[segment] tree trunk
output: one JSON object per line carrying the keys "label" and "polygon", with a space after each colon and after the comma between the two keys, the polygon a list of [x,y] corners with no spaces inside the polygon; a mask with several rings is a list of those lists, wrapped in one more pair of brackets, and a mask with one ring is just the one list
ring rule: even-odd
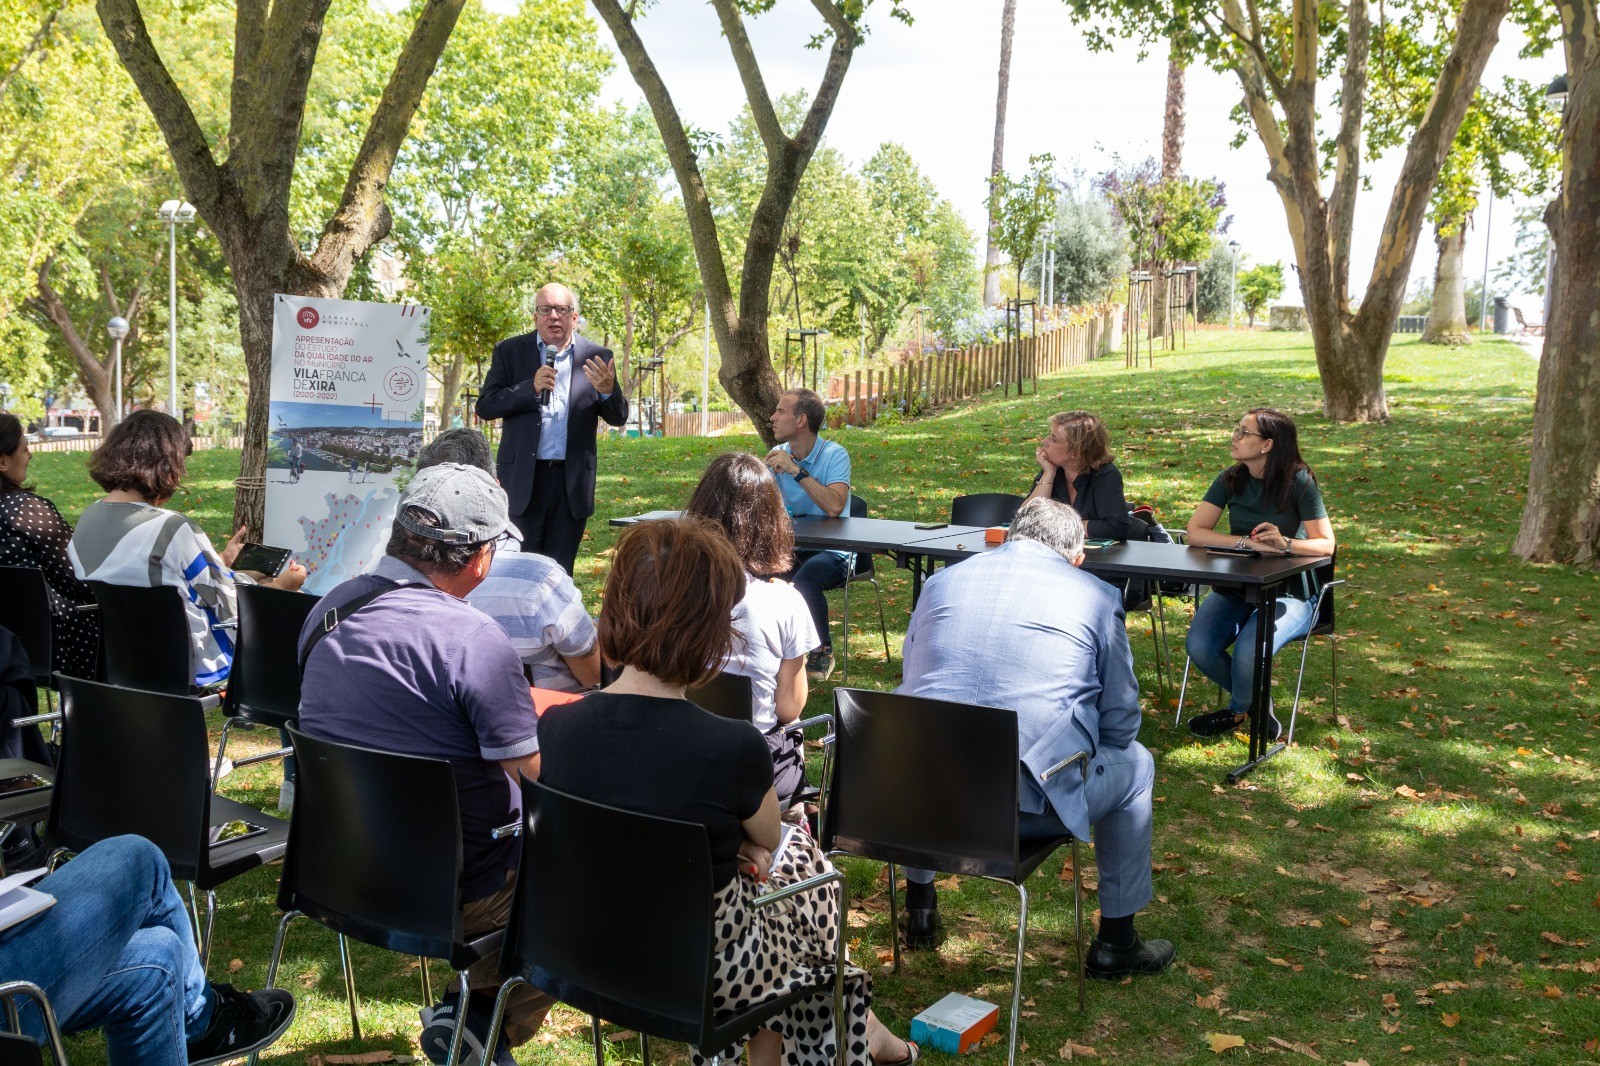
{"label": "tree trunk", "polygon": [[77,328],[65,303],[51,285],[48,277],[53,261],[51,257],[41,264],[37,274],[37,295],[29,299],[29,303],[54,325],[74,359],[74,367],[78,381],[90,401],[100,413],[102,433],[108,432],[121,415],[116,409],[114,373],[114,352],[102,357],[92,351],[87,341]]}
{"label": "tree trunk", "polygon": [[1538,377],[1528,494],[1513,552],[1527,561],[1589,566],[1600,564],[1600,320],[1600,218],[1593,209],[1600,197],[1600,6],[1594,0],[1559,0],[1564,30],[1570,92],[1563,118],[1563,181],[1559,196],[1545,212],[1556,254],[1551,293],[1551,314],[1546,326]]}
{"label": "tree trunk", "polygon": [[[1004,173],[1004,139],[1013,36],[1014,36],[1016,0],[1004,0],[1001,29],[1001,49],[999,58],[997,100],[990,173],[990,178],[997,178]],[[998,272],[1003,253],[996,243],[995,234],[997,222],[995,207],[991,205],[988,218],[986,262],[983,293],[983,302],[986,307],[994,307],[1001,302],[1000,280]]]}
{"label": "tree trunk", "polygon": [[1166,276],[1174,264],[1163,261],[1152,263],[1151,271],[1154,281],[1151,286],[1151,306],[1149,310],[1149,326],[1150,332],[1156,343],[1164,345],[1171,328],[1170,304],[1172,283],[1170,278]]}
{"label": "tree trunk", "polygon": [[1185,124],[1185,67],[1183,62],[1176,58],[1169,58],[1163,126],[1161,174],[1163,181],[1170,181],[1182,176],[1182,153]]}
{"label": "tree trunk", "polygon": [[1422,336],[1423,342],[1444,345],[1464,345],[1472,343],[1467,328],[1465,308],[1465,276],[1463,266],[1466,223],[1466,219],[1454,221],[1442,220],[1435,225],[1435,241],[1438,252],[1431,305]]}
{"label": "tree trunk", "polygon": [[440,430],[443,431],[451,428],[453,412],[457,405],[465,370],[465,352],[457,352],[452,354],[445,366],[441,381],[439,404]]}

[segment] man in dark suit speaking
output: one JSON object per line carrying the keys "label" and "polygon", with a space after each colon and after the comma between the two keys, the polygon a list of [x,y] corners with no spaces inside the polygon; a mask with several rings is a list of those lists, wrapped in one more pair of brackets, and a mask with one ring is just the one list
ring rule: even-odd
{"label": "man in dark suit speaking", "polygon": [[618,427],[627,422],[628,402],[617,386],[612,351],[576,334],[578,296],[561,284],[550,283],[536,293],[536,330],[497,343],[476,407],[480,419],[504,419],[497,459],[497,478],[508,495],[511,518],[523,535],[523,550],[543,554],[557,561],[571,575],[588,517],[593,513],[597,457],[596,438],[599,417]]}

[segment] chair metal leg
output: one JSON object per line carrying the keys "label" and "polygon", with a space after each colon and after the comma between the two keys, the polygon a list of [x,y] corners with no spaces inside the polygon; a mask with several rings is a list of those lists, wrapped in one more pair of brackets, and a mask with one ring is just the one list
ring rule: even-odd
{"label": "chair metal leg", "polygon": [[215,758],[211,780],[211,791],[215,792],[219,786],[226,746],[229,738],[229,734],[233,720],[227,717],[224,721]]}
{"label": "chair metal leg", "polygon": [[339,934],[338,943],[345,984],[352,1029],[352,1038],[358,1042],[362,1039],[358,1010],[357,991],[346,936]]}
{"label": "chair metal leg", "polygon": [[1175,718],[1175,725],[1182,725],[1182,713],[1192,661],[1186,654],[1186,659]]}
{"label": "chair metal leg", "polygon": [[1302,640],[1302,655],[1297,679],[1295,692],[1286,739],[1286,744],[1292,747],[1298,708],[1300,703],[1305,671],[1305,666],[1313,636],[1308,632]]}
{"label": "chair metal leg", "polygon": [[463,970],[459,972],[460,993],[457,1023],[453,1029],[453,1033],[446,1061],[446,1066],[455,1066],[459,1065],[466,1024],[467,1011],[470,998],[470,979],[467,971]]}
{"label": "chair metal leg", "polygon": [[847,684],[849,679],[849,646],[850,624],[850,588],[853,576],[853,572],[846,580],[844,584],[844,604],[842,638],[842,656],[841,660],[842,672],[842,682]]}
{"label": "chair metal leg", "polygon": [[[1015,1066],[1018,1041],[1022,992],[1023,970],[1028,914],[1028,898],[1025,885],[1021,883],[1013,883],[1019,895],[1020,909],[1014,975],[1013,998],[1010,1026],[1007,1062],[1009,1066]],[[1079,876],[1075,865],[1075,879]]]}
{"label": "chair metal leg", "polygon": [[883,642],[885,654],[885,666],[889,664],[890,656],[889,644],[887,640],[886,619],[883,604],[883,598],[879,584],[874,573],[871,583],[875,594],[875,599],[880,617],[880,632]]}
{"label": "chair metal leg", "polygon": [[1330,676],[1332,695],[1332,706],[1336,719],[1338,710],[1338,686],[1337,663],[1337,652],[1338,634],[1330,633],[1328,637],[1330,645],[1330,654],[1331,658],[1330,669]]}
{"label": "chair metal leg", "polygon": [[[514,975],[504,980],[497,994],[486,1040],[481,1056],[481,1062],[487,1064],[493,1061],[510,994],[517,986],[529,984],[524,978]],[[603,1057],[600,1053],[599,1034],[599,1019],[591,1017],[596,1040],[597,1061],[603,1066]],[[464,1010],[460,1017],[465,1018]]]}
{"label": "chair metal leg", "polygon": [[893,971],[898,974],[900,970],[901,960],[900,938],[898,917],[897,870],[895,863],[888,863],[891,927],[891,940],[893,948]]}
{"label": "chair metal leg", "polygon": [[204,936],[194,882],[186,882],[192,929],[196,944],[200,945],[204,943]]}
{"label": "chair metal leg", "polygon": [[641,1031],[640,1036],[640,1041],[642,1061],[642,1066],[650,1066],[650,1039],[648,1034]]}
{"label": "chair metal leg", "polygon": [[207,890],[205,894],[206,902],[206,915],[204,925],[204,936],[200,944],[199,955],[203,973],[208,972],[210,958],[214,936],[214,929],[216,917],[216,896],[214,890]]}
{"label": "chair metal leg", "polygon": [[596,1016],[591,1016],[591,1025],[596,1066],[605,1066],[604,1050],[600,1019]]}
{"label": "chair metal leg", "polygon": [[435,1002],[433,996],[431,978],[427,957],[419,956],[421,982],[424,1007],[433,1006]]}
{"label": "chair metal leg", "polygon": [[1074,838],[1071,844],[1074,868],[1073,890],[1074,894],[1075,935],[1075,960],[1078,989],[1078,1006],[1080,1014],[1084,1011],[1086,999],[1086,981],[1084,965],[1083,920],[1082,912],[1081,859],[1078,839]]}
{"label": "chair metal leg", "polygon": [[11,1032],[20,1032],[20,1017],[13,997],[22,996],[32,1001],[39,1011],[45,1029],[47,1041],[56,1066],[66,1066],[67,1060],[57,1018],[49,999],[42,988],[30,982],[18,980],[0,982],[0,999],[4,1004]]}
{"label": "chair metal leg", "polygon": [[[266,975],[265,989],[274,989],[276,974],[279,966],[289,924],[296,918],[301,916],[301,912],[291,911],[285,913],[278,925]],[[248,1066],[256,1066],[259,1054],[251,1054]]]}
{"label": "chair metal leg", "polygon": [[1163,635],[1160,628],[1163,624],[1158,618],[1156,608],[1156,601],[1152,598],[1151,605],[1146,612],[1150,622],[1156,669],[1159,698],[1164,702],[1167,684],[1163,646]]}

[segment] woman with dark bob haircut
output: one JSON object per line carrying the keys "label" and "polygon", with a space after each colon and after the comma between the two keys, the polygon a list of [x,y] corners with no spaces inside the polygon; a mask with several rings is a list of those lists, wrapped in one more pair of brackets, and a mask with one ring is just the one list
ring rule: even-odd
{"label": "woman with dark bob haircut", "polygon": [[93,612],[76,610],[78,606],[94,602],[88,587],[76,577],[67,550],[73,531],[50,500],[34,493],[26,478],[32,453],[21,423],[14,414],[0,412],[0,565],[37,568],[44,574],[51,620],[52,664],[32,664],[36,670],[47,669],[81,677],[92,677],[98,642],[98,619]]}
{"label": "woman with dark bob haircut", "polygon": [[[828,862],[804,830],[783,837],[770,757],[760,735],[743,722],[720,718],[684,699],[685,687],[708,679],[727,657],[735,638],[731,616],[746,587],[746,569],[719,527],[703,518],[686,518],[638,523],[621,534],[605,587],[598,631],[603,656],[624,670],[610,687],[544,713],[538,725],[542,783],[573,795],[633,811],[702,824],[707,828],[714,868],[716,947],[715,1010],[765,1001],[834,972],[834,936],[843,917],[834,885],[758,910],[749,905],[759,894],[829,870]],[[749,1039],[750,1066],[775,1066],[785,1054],[792,1066],[833,1066],[832,995],[824,993],[787,1008]],[[892,1035],[871,1013],[868,976],[853,967],[845,977],[849,1063],[860,1065],[913,1062],[918,1049]],[[696,1066],[710,1058],[694,1050]],[[719,1049],[725,1059],[737,1049]]]}
{"label": "woman with dark bob haircut", "polygon": [[[230,569],[247,535],[242,525],[219,554],[197,522],[164,506],[179,490],[193,444],[182,424],[165,413],[142,409],[118,424],[90,459],[89,474],[108,494],[84,510],[68,549],[77,577],[111,584],[145,587],[171,585],[179,590],[187,611],[195,686],[205,688],[225,682],[231,668],[234,647],[226,631],[213,628],[236,618],[235,582],[262,578]],[[262,583],[297,591],[305,580],[306,570],[293,563],[275,579]]]}
{"label": "woman with dark bob haircut", "polygon": [[733,651],[721,666],[722,671],[752,679],[753,722],[764,735],[772,756],[779,804],[787,810],[804,784],[803,736],[784,727],[800,718],[809,694],[805,663],[807,654],[821,643],[805,600],[794,586],[779,577],[792,569],[793,529],[774,475],[761,460],[744,452],[729,452],[711,460],[685,511],[711,520],[720,525],[743,564],[745,585],[742,597],[733,609],[732,620],[736,634]]}
{"label": "woman with dark bob haircut", "polygon": [[[1260,406],[1247,412],[1232,431],[1230,456],[1235,462],[1216,477],[1187,524],[1187,543],[1193,546],[1251,547],[1260,552],[1303,556],[1331,556],[1336,548],[1335,534],[1315,476],[1300,454],[1296,425],[1286,413]],[[1256,608],[1231,589],[1216,588],[1200,603],[1185,642],[1194,665],[1230,695],[1229,707],[1191,718],[1190,731],[1208,737],[1230,732],[1248,716],[1254,684],[1254,649],[1257,630]],[[1310,630],[1317,589],[1309,571],[1277,598],[1272,653]],[[1268,708],[1267,740],[1276,740],[1282,726]],[[1227,532],[1216,528],[1225,509],[1228,514]]]}

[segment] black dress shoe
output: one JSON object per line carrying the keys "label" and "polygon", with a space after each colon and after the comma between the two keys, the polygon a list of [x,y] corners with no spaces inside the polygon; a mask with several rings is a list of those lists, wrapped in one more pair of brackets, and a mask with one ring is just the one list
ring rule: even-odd
{"label": "black dress shoe", "polygon": [[937,950],[939,943],[939,932],[942,926],[937,906],[927,908],[906,908],[902,928],[907,950]]}
{"label": "black dress shoe", "polygon": [[1135,939],[1134,944],[1125,947],[1110,945],[1095,937],[1091,943],[1084,962],[1086,974],[1093,979],[1118,979],[1133,974],[1151,974],[1163,971],[1175,960],[1175,949],[1171,941]]}

